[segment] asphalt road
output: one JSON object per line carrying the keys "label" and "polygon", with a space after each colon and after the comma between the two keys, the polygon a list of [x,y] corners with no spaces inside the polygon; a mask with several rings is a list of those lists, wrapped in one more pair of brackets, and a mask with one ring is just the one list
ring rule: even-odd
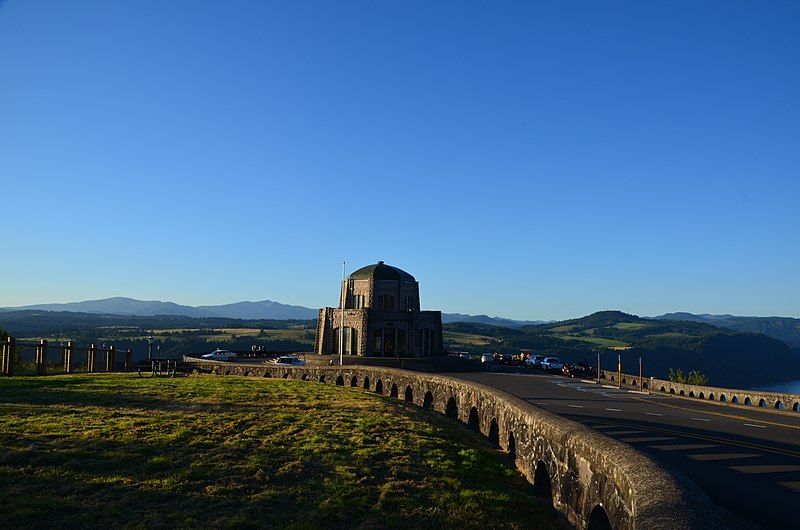
{"label": "asphalt road", "polygon": [[659,394],[643,395],[560,376],[537,373],[483,373],[451,373],[447,375],[481,383],[501,389],[544,409],[582,423],[615,439],[630,444],[658,461],[670,464],[694,480],[717,505],[744,520],[766,528],[800,528],[800,414],[775,414]]}

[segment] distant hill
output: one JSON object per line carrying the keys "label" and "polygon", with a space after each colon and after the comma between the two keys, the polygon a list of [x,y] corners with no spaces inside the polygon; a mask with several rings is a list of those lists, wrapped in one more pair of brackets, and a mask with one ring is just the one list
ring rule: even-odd
{"label": "distant hill", "polygon": [[659,320],[676,320],[702,322],[721,327],[743,332],[760,333],[769,337],[775,338],[795,347],[800,347],[800,319],[787,317],[754,317],[725,315],[695,314],[683,312],[676,312],[654,317]]}
{"label": "distant hill", "polygon": [[9,308],[2,308],[5,311],[31,310],[76,312],[115,315],[144,316],[171,315],[201,318],[208,317],[286,320],[294,319],[301,320],[316,319],[318,310],[297,306],[287,305],[268,300],[253,302],[243,302],[214,306],[202,306],[196,307],[161,301],[145,301],[122,297],[114,297],[105,299],[57,304],[41,304]]}
{"label": "distant hill", "polygon": [[666,377],[669,368],[688,370],[695,369],[707,374],[713,384],[724,386],[755,387],[795,378],[794,374],[800,373],[800,352],[792,350],[787,344],[759,333],[743,333],[698,321],[649,319],[616,311],[603,311],[585,317],[558,322],[521,327],[514,329],[463,322],[445,325],[446,347],[462,350],[516,352],[524,348],[558,356],[568,361],[583,359],[593,361],[599,351],[605,369],[615,369],[617,355],[622,356],[624,371],[638,372],[638,358],[643,357],[646,374]]}
{"label": "distant hill", "polygon": [[456,313],[442,313],[442,319],[443,323],[466,322],[493,325],[512,328],[517,328],[528,325],[533,325],[545,323],[547,321],[537,321],[515,320],[499,317],[492,317],[485,315],[471,315]]}
{"label": "distant hill", "polygon": [[[0,308],[0,311],[10,311],[29,310],[91,313],[111,315],[145,316],[172,315],[199,318],[268,319],[279,320],[308,320],[317,318],[318,310],[301,306],[289,305],[269,300],[257,301],[245,301],[221,305],[190,306],[161,301],[146,301],[123,297],[113,297],[104,299],[65,303],[41,304],[15,307]],[[515,328],[523,326],[543,323],[545,321],[529,321],[508,319],[483,315],[450,314],[444,313],[442,322],[474,322]]]}

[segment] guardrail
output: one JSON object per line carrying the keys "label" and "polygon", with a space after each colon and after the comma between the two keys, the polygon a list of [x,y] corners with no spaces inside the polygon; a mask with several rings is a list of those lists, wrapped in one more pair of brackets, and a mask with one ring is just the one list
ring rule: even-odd
{"label": "guardrail", "polygon": [[354,365],[323,367],[284,367],[255,364],[208,361],[184,356],[191,372],[292,379],[355,387],[415,404],[423,408],[437,411],[459,420],[506,451],[529,482],[537,495],[550,498],[554,506],[577,528],[654,529],[715,529],[725,527],[715,506],[695,484],[679,472],[666,469],[632,447],[575,422],[550,413],[495,388],[446,376],[388,368]]}
{"label": "guardrail", "polygon": [[[0,342],[0,374],[13,377],[16,367],[16,360],[24,351],[32,351],[34,355],[34,363],[36,375],[46,375],[51,365],[50,359],[54,359],[54,364],[61,367],[62,373],[73,373],[78,365],[78,354],[84,354],[86,371],[93,372],[101,370],[107,372],[117,371],[117,353],[124,354],[123,371],[127,372],[133,369],[132,349],[118,352],[114,346],[98,347],[93,344],[87,347],[77,347],[73,341],[68,341],[64,344],[55,345],[44,340],[34,343],[17,342],[13,337]],[[54,349],[58,356],[50,355]],[[98,354],[101,361],[98,366]]]}
{"label": "guardrail", "polygon": [[714,402],[731,406],[750,407],[758,409],[800,412],[800,395],[789,393],[773,392],[686,384],[651,377],[643,379],[643,386],[639,388],[639,377],[634,375],[614,372],[606,372],[600,376],[624,388],[634,388],[659,393],[665,393],[678,396]]}

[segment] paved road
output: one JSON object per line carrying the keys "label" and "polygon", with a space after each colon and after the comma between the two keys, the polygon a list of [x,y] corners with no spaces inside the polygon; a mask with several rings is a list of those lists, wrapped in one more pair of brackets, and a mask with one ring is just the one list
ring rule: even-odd
{"label": "paved road", "polygon": [[448,375],[497,387],[544,409],[582,423],[613,438],[630,444],[657,460],[672,465],[694,480],[718,505],[745,520],[767,528],[800,528],[800,415],[773,414],[658,394],[642,395],[568,378],[538,373],[513,374],[485,373],[452,373]]}

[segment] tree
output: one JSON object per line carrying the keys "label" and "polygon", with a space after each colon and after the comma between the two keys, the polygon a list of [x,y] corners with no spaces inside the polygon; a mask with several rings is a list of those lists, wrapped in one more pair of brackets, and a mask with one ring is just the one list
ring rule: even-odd
{"label": "tree", "polygon": [[707,376],[695,370],[691,370],[686,377],[681,369],[669,369],[668,377],[669,381],[682,384],[686,384],[702,386],[706,386],[709,384],[709,380]]}

